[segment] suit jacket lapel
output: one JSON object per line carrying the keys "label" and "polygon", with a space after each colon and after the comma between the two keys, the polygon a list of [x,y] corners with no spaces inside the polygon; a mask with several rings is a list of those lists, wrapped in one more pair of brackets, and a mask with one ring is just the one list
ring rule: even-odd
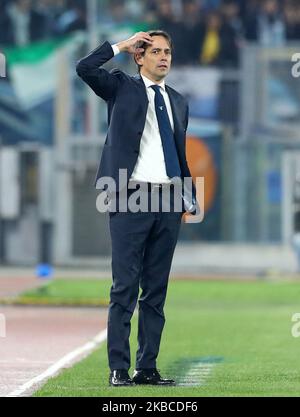
{"label": "suit jacket lapel", "polygon": [[145,85],[141,76],[140,75],[139,73],[132,77],[137,81],[138,90],[140,98],[140,104],[142,107],[142,109],[143,121],[146,117],[147,111],[149,102]]}
{"label": "suit jacket lapel", "polygon": [[178,146],[178,149],[180,149],[183,143],[182,138],[182,134],[184,134],[184,128],[183,128],[181,120],[182,120],[182,115],[180,114],[181,104],[170,88],[166,85],[166,90],[169,96],[170,101],[172,110],[174,125],[174,134],[175,140]]}

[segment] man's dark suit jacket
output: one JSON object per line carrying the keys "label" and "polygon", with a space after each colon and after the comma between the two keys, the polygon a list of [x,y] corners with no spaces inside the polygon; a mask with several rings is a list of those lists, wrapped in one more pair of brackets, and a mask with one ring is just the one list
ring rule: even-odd
{"label": "man's dark suit jacket", "polygon": [[[128,180],[130,178],[136,164],[139,153],[140,143],[145,124],[148,105],[148,98],[144,83],[140,75],[131,76],[118,69],[114,69],[109,72],[100,67],[114,56],[113,50],[109,42],[104,43],[78,62],[76,67],[77,73],[93,90],[96,94],[107,102],[108,108],[108,130],[102,155],[95,181],[95,186],[100,177],[108,176],[114,179],[118,188],[119,169],[127,169]],[[186,131],[188,123],[188,105],[186,99],[172,88],[166,85],[166,90],[169,96],[174,120],[174,135],[181,169],[182,177],[191,177],[186,158],[185,146],[186,142]],[[195,188],[193,183],[193,201],[195,197]],[[155,160],[152,166],[155,170]]]}

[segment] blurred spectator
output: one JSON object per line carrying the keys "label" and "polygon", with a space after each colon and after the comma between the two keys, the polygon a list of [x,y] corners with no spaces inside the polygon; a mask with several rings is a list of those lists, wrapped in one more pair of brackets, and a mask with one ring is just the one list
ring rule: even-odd
{"label": "blurred spectator", "polygon": [[1,27],[0,34],[0,46],[4,46],[11,45],[14,43],[14,39],[13,30],[12,24],[8,14],[6,6],[5,8],[4,6],[2,12],[1,10],[0,19],[0,29]]}
{"label": "blurred spectator", "polygon": [[1,14],[0,23],[1,31],[0,40],[1,44],[23,46],[31,42],[41,39],[46,35],[45,26],[45,19],[42,14],[32,8],[32,0],[15,0],[12,2],[7,4],[6,8]]}
{"label": "blurred spectator", "polygon": [[206,21],[206,26],[204,38],[201,52],[200,57],[200,63],[206,65],[218,65],[220,60],[221,52],[221,30],[222,22],[220,13],[216,11],[211,11],[213,12],[208,13]]}
{"label": "blurred spectator", "polygon": [[44,25],[45,25],[44,29],[46,37],[50,37],[53,35],[54,19],[53,11],[55,2],[55,0],[41,0],[36,3],[35,10],[41,14],[42,16],[43,14],[44,21]]}
{"label": "blurred spectator", "polygon": [[285,40],[285,23],[282,15],[280,11],[279,5],[277,0],[263,0],[259,8],[258,13],[251,16],[248,20],[246,24],[246,38],[250,41],[255,41],[262,45],[267,46],[275,46],[282,45]]}
{"label": "blurred spectator", "polygon": [[285,3],[284,8],[284,15],[286,26],[286,39],[289,40],[299,40],[300,38],[300,6],[297,2],[293,1],[290,1]]}
{"label": "blurred spectator", "polygon": [[134,0],[127,0],[126,2],[126,6],[127,12],[130,16],[133,21],[137,22],[144,21],[148,20],[148,16],[147,11],[148,11],[147,6],[147,1],[143,0],[138,0],[140,1]]}
{"label": "blurred spectator", "polygon": [[242,21],[240,17],[240,9],[239,2],[235,0],[224,0],[220,9],[223,17],[223,22],[231,27],[236,35],[237,39],[242,39],[244,36],[244,32],[243,25]]}
{"label": "blurred spectator", "polygon": [[181,41],[181,45],[183,56],[183,63],[187,65],[195,64],[199,62],[199,55],[201,48],[203,44],[205,32],[205,27],[204,23],[202,19],[202,5],[200,1],[194,0],[183,0],[182,19],[182,26],[180,35]]}
{"label": "blurred spectator", "polygon": [[59,19],[68,9],[67,0],[39,0],[36,4],[36,10],[44,15],[45,21],[45,30],[47,34],[47,37],[56,36],[58,33],[57,27],[57,23]]}
{"label": "blurred spectator", "polygon": [[172,30],[173,30],[174,24],[176,21],[172,6],[172,1],[170,0],[163,0],[159,1],[156,1],[155,6],[154,4],[155,9],[154,10],[159,27],[164,30],[171,34]]}
{"label": "blurred spectator", "polygon": [[68,10],[69,6],[67,2],[67,0],[50,0],[50,9],[49,13],[50,13],[52,17],[56,19],[62,15]]}
{"label": "blurred spectator", "polygon": [[243,19],[244,23],[247,23],[248,19],[258,13],[262,0],[238,0],[241,5],[243,14]]}
{"label": "blurred spectator", "polygon": [[[62,35],[78,30],[84,30],[87,28],[86,15],[86,3],[79,0],[73,0],[70,4],[68,8],[67,8],[56,18],[55,23],[55,31],[58,35]],[[60,5],[63,6],[63,4]]]}
{"label": "blurred spectator", "polygon": [[204,26],[200,18],[201,12],[199,0],[183,0],[182,5],[182,12],[180,16],[177,16],[174,12],[171,0],[163,0],[161,1],[157,1],[157,8],[156,10],[157,20],[156,24],[158,28],[162,29],[168,32],[172,38],[173,44],[173,51],[172,56],[173,64],[178,65],[190,65],[198,63],[201,46],[203,42],[204,30]]}
{"label": "blurred spectator", "polygon": [[210,65],[226,67],[236,67],[239,63],[239,50],[242,45],[243,39],[243,27],[239,15],[239,7],[235,0],[225,0],[222,5],[221,14],[217,9],[207,14],[205,33],[200,55],[200,63],[204,65]]}
{"label": "blurred spectator", "polygon": [[242,46],[244,37],[244,31],[242,21],[240,17],[240,7],[238,3],[234,0],[224,0],[221,9],[223,19],[221,29],[221,47],[220,58],[222,66],[232,66],[236,67],[239,62],[239,50]]}
{"label": "blurred spectator", "polygon": [[209,11],[220,8],[221,0],[202,0],[203,4],[204,11],[205,10],[207,10]]}
{"label": "blurred spectator", "polygon": [[125,0],[110,0],[107,5],[106,12],[100,17],[100,21],[107,24],[116,25],[123,24],[127,24],[131,22],[130,12],[131,11],[127,9]]}
{"label": "blurred spectator", "polygon": [[158,28],[165,31],[170,34],[173,44],[172,59],[174,64],[182,64],[184,60],[182,48],[182,43],[181,34],[182,27],[181,23],[177,20],[172,7],[172,0],[162,0],[158,1],[154,4],[155,9],[154,10],[156,17],[156,21],[154,25]]}

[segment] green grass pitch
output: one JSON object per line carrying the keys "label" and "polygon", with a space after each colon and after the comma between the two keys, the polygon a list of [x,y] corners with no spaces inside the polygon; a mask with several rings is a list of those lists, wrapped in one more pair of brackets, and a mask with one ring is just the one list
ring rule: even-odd
{"label": "green grass pitch", "polygon": [[[108,386],[108,373],[106,347],[105,343],[88,357],[50,380],[38,391],[33,395],[38,396],[141,396],[148,397],[181,396],[300,396],[300,364],[299,360],[300,338],[293,337],[291,331],[293,324],[291,320],[293,314],[300,311],[300,284],[293,282],[252,282],[178,280],[170,282],[165,308],[166,323],[163,335],[158,363],[158,367],[163,375],[182,381],[191,370],[194,385],[168,387],[141,386],[116,388]],[[96,293],[99,298],[105,299],[109,296],[110,281],[101,281],[77,282],[77,286],[82,285],[94,299]],[[132,362],[131,374],[134,367],[135,354],[137,347],[137,317],[133,316],[132,324],[131,344]],[[203,375],[193,374],[193,367],[205,363],[211,366],[210,372]]]}

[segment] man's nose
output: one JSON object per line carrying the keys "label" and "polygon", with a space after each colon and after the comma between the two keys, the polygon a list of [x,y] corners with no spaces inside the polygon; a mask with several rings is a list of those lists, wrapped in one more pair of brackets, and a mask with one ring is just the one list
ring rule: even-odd
{"label": "man's nose", "polygon": [[168,54],[166,52],[162,51],[161,54],[161,59],[165,59],[166,61]]}

